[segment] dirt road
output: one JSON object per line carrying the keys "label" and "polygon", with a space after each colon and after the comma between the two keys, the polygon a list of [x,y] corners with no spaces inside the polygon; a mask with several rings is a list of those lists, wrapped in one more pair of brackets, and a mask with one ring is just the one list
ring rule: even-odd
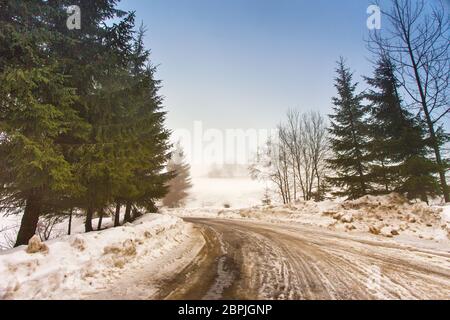
{"label": "dirt road", "polygon": [[163,299],[450,299],[450,253],[429,251],[406,247],[380,241],[370,241],[315,228],[283,225],[272,225],[248,222],[210,219],[184,219],[188,222],[193,223],[205,238],[206,244],[192,263],[179,273],[161,283],[159,293],[152,298]]}

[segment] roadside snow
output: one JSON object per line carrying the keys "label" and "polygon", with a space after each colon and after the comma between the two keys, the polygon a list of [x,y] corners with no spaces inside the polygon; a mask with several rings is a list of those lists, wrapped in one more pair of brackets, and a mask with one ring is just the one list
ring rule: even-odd
{"label": "roadside snow", "polygon": [[[192,234],[191,226],[176,217],[165,215],[149,215],[142,218],[135,223],[112,229],[102,231],[63,237],[46,243],[42,252],[28,254],[26,246],[21,247],[0,253],[0,299],[77,299],[88,296],[109,287],[123,275],[124,269],[131,270],[144,266],[151,269],[152,264],[157,264],[160,259],[171,258],[172,252],[182,246]],[[44,248],[48,246],[48,253]]]}
{"label": "roadside snow", "polygon": [[450,205],[446,205],[446,206],[441,207],[442,211],[442,218],[446,223],[450,223]]}
{"label": "roadside snow", "polygon": [[326,228],[332,230],[370,235],[379,238],[387,238],[410,245],[420,244],[427,247],[450,250],[450,206],[430,206],[422,202],[410,202],[396,193],[384,196],[366,196],[353,201],[330,200],[317,203],[312,201],[300,201],[291,205],[278,205],[260,206],[244,209],[225,209],[209,208],[166,210],[166,213],[186,217],[211,217],[225,219],[247,219],[275,223],[295,223]]}
{"label": "roadside snow", "polygon": [[[19,230],[22,217],[22,213],[9,215],[8,215],[0,211],[0,252],[4,250],[9,250],[13,248]],[[49,235],[49,240],[60,238],[68,233],[69,218],[67,217],[61,221],[55,223]],[[85,218],[83,214],[75,213],[72,220],[71,231],[72,235],[85,233],[85,225],[84,227]],[[114,217],[110,216],[105,216],[102,221],[101,229],[103,230],[114,227]],[[41,235],[46,228],[46,223],[45,218],[41,218],[38,224],[37,233]],[[99,217],[92,220],[93,229],[97,231]],[[121,222],[123,222],[125,208],[122,208],[121,217]]]}

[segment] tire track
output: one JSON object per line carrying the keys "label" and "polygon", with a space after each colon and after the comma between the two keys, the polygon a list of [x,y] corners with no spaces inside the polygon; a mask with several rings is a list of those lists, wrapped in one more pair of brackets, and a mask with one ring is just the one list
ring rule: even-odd
{"label": "tire track", "polygon": [[167,289],[158,297],[169,299],[323,299],[450,299],[450,264],[447,254],[420,251],[393,245],[356,239],[329,232],[312,231],[305,227],[298,228],[239,221],[210,219],[191,219],[185,220],[196,225],[202,232],[207,244],[197,259],[181,273],[168,282]]}

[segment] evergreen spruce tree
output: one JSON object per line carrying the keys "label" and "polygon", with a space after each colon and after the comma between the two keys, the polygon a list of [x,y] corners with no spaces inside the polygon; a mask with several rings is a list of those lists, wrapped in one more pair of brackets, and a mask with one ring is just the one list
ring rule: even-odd
{"label": "evergreen spruce tree", "polygon": [[[58,13],[51,24],[71,40],[63,43],[55,39],[52,44],[59,54],[64,64],[64,71],[70,87],[76,88],[77,98],[73,106],[79,116],[87,125],[82,138],[64,135],[57,141],[63,146],[65,158],[73,165],[76,177],[82,186],[83,192],[70,199],[71,205],[84,211],[86,215],[85,231],[93,231],[92,219],[96,213],[100,215],[111,203],[114,195],[130,173],[123,146],[125,142],[121,130],[127,110],[129,73],[127,68],[130,57],[133,37],[134,15],[116,9],[117,0],[95,0],[91,1],[53,1],[48,4]],[[68,6],[74,4],[80,6],[82,14],[81,30],[69,30],[66,26],[67,15],[65,11]],[[111,25],[104,23],[110,19],[116,19],[115,23]]]}
{"label": "evergreen spruce tree", "polygon": [[[149,52],[143,48],[143,31],[135,38],[134,13],[126,13],[116,9],[117,0],[67,1],[11,1],[0,3],[0,135],[0,163],[4,169],[0,173],[0,193],[2,205],[17,213],[24,212],[16,245],[26,244],[35,233],[39,217],[43,215],[66,214],[81,210],[86,213],[86,231],[93,230],[92,219],[96,213],[101,216],[105,209],[114,206],[119,213],[122,204],[126,204],[129,212],[138,213],[137,207],[144,207],[151,211],[155,210],[155,200],[163,197],[167,191],[165,185],[171,175],[163,172],[168,156],[168,131],[164,128],[165,114],[162,110],[162,99],[158,96],[159,82],[154,79],[154,68],[149,65]],[[69,30],[66,26],[68,5],[80,5],[83,14],[81,30]],[[104,23],[110,19],[117,21],[112,25]]]}
{"label": "evergreen spruce tree", "polygon": [[333,99],[334,109],[334,114],[330,116],[331,120],[330,137],[331,148],[333,155],[328,161],[330,165],[336,173],[334,177],[329,177],[329,182],[340,190],[333,193],[339,196],[346,196],[351,199],[358,198],[370,192],[370,187],[367,176],[368,170],[368,156],[367,152],[368,136],[367,127],[365,118],[367,109],[362,104],[362,95],[356,93],[357,84],[352,81],[353,75],[345,65],[343,58],[338,62],[337,75],[335,82],[335,86],[338,92],[338,96]]}
{"label": "evergreen spruce tree", "polygon": [[[78,199],[77,206],[86,212],[86,231],[93,231],[91,220],[95,214],[110,206],[114,206],[116,213],[115,225],[120,224],[119,213],[125,204],[125,222],[132,221],[132,211],[137,212],[136,207],[143,207],[148,211],[154,212],[156,200],[162,198],[167,191],[164,185],[170,176],[162,172],[168,159],[168,143],[169,131],[165,129],[165,113],[162,109],[162,99],[158,93],[160,82],[154,79],[155,68],[150,64],[150,52],[143,47],[144,29],[135,32],[134,14],[121,12],[115,9],[115,1],[94,1],[82,4],[82,11],[90,12],[89,16],[84,15],[83,26],[75,43],[75,49],[78,43],[82,44],[83,50],[74,50],[82,61],[84,73],[73,67],[74,79],[81,79],[76,85],[83,88],[77,105],[81,115],[91,126],[87,139],[75,142],[69,149],[68,155],[76,165],[78,175],[86,192]],[[121,17],[119,21],[111,26],[101,23],[105,19],[109,19],[114,16]],[[88,25],[85,29],[86,19]]]}
{"label": "evergreen spruce tree", "polygon": [[0,3],[0,143],[0,161],[2,169],[0,176],[0,188],[2,204],[15,212],[24,211],[21,225],[15,246],[26,244],[35,233],[38,221],[43,212],[52,206],[55,199],[62,195],[76,193],[80,187],[75,178],[72,165],[65,159],[63,149],[57,142],[60,136],[73,134],[82,121],[71,107],[77,98],[75,90],[66,84],[66,78],[62,71],[64,67],[60,58],[51,45],[54,40],[64,41],[64,36],[56,31],[48,22],[50,17],[56,14],[46,1],[21,1],[7,0]]}
{"label": "evergreen spruce tree", "polygon": [[394,72],[394,66],[388,56],[382,56],[377,63],[373,78],[366,78],[367,83],[373,88],[365,95],[370,103],[371,116],[370,127],[371,141],[369,145],[371,162],[370,171],[370,178],[376,187],[376,193],[388,193],[394,191],[404,193],[410,198],[418,197],[427,201],[427,195],[435,195],[439,189],[438,180],[432,175],[438,171],[433,162],[427,158],[430,143],[425,138],[425,127],[420,118],[416,117],[403,108],[401,98],[398,91],[399,85]]}
{"label": "evergreen spruce tree", "polygon": [[144,207],[149,213],[157,210],[155,204],[157,200],[163,198],[167,192],[166,183],[171,177],[171,173],[162,173],[169,158],[169,145],[168,141],[170,133],[164,126],[166,113],[162,109],[162,99],[159,95],[160,81],[154,79],[155,69],[150,62],[150,51],[145,49],[143,41],[145,29],[141,26],[133,45],[129,68],[131,76],[130,82],[131,98],[129,102],[130,106],[127,110],[127,118],[124,122],[128,124],[129,139],[125,145],[128,149],[127,160],[130,165],[130,174],[121,193],[117,195],[126,206],[125,217],[126,222],[132,221],[134,216],[130,214],[133,206]]}
{"label": "evergreen spruce tree", "polygon": [[179,142],[167,166],[167,170],[174,173],[175,177],[169,182],[169,192],[163,200],[163,204],[168,207],[173,208],[181,207],[185,205],[185,201],[188,196],[188,190],[192,187],[190,175],[190,165],[185,163],[184,154],[183,150]]}

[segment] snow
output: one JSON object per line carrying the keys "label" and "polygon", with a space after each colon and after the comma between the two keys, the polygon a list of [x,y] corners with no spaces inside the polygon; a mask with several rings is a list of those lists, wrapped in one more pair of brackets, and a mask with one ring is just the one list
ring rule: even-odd
{"label": "snow", "polygon": [[[0,251],[5,250],[9,250],[13,248],[20,226],[22,214],[8,215],[0,213]],[[56,239],[67,234],[69,221],[68,216],[65,219],[54,226],[48,240]],[[81,215],[74,214],[72,221],[71,234],[81,234],[85,232],[85,219],[84,214],[79,214]],[[114,226],[113,216],[105,216],[102,221],[102,230],[110,228]],[[97,230],[99,218],[93,218],[92,223],[93,229]],[[44,221],[41,219],[38,225],[37,233],[39,233],[39,228],[44,229]],[[121,224],[123,221],[125,208],[122,208],[121,217]]]}
{"label": "snow", "polygon": [[[247,181],[240,181],[248,187],[241,190],[235,186],[236,179],[205,179],[201,185],[197,184],[197,195],[195,199],[191,198],[188,208],[163,210],[162,214],[147,215],[132,224],[84,234],[83,218],[74,218],[72,236],[63,236],[56,232],[59,237],[41,244],[37,236],[33,241],[33,251],[25,246],[0,252],[0,299],[98,299],[127,297],[133,299],[158,297],[161,283],[183,269],[192,262],[202,249],[205,243],[201,233],[192,225],[183,221],[180,217],[204,217],[222,219],[253,221],[284,230],[297,227],[301,230],[323,230],[319,234],[330,232],[343,241],[348,237],[356,237],[362,242],[366,241],[382,243],[384,247],[420,248],[425,252],[450,252],[450,205],[428,205],[422,202],[411,202],[396,194],[381,196],[368,196],[352,201],[340,199],[319,202],[301,201],[288,205],[260,205],[263,188],[259,185],[249,186]],[[6,233],[14,232],[20,222],[20,215],[0,218],[0,230],[6,228]],[[214,290],[209,293],[211,297],[220,293],[234,275],[224,269]],[[57,226],[63,233],[67,228],[67,220]],[[104,219],[104,227],[110,227],[113,221],[109,217]],[[224,203],[230,204],[230,208],[224,208]],[[226,253],[226,249],[222,244],[222,251]]]}
{"label": "snow", "polygon": [[175,210],[166,210],[165,213],[186,217],[206,217],[226,219],[254,220],[272,223],[295,223],[304,225],[315,226],[348,233],[357,233],[375,236],[379,239],[391,240],[414,246],[419,245],[423,247],[450,250],[450,206],[429,206],[423,202],[411,202],[397,194],[392,194],[383,196],[366,196],[353,201],[345,201],[341,199],[320,202],[306,201],[299,201],[295,204],[287,205],[254,206],[250,208],[191,208]]}
{"label": "snow", "polygon": [[450,223],[450,205],[445,205],[447,206],[442,206],[442,217],[443,221],[448,222],[446,223]]}
{"label": "snow", "polygon": [[223,208],[226,204],[233,208],[244,208],[254,206],[260,204],[264,194],[265,186],[263,183],[247,178],[216,178],[194,177],[192,182],[193,186],[191,190],[189,190],[190,196],[187,202],[187,208],[205,208],[210,207]]}
{"label": "snow", "polygon": [[3,250],[11,249],[14,245],[19,227],[20,227],[21,215],[10,215],[8,216],[0,213],[0,252]]}
{"label": "snow", "polygon": [[26,252],[27,247],[23,246],[18,248],[0,253],[0,299],[77,299],[94,294],[103,288],[109,287],[122,276],[124,269],[132,270],[143,265],[150,268],[160,260],[170,258],[173,251],[183,245],[192,233],[191,226],[176,217],[165,215],[147,215],[133,224],[128,224],[121,227],[95,232],[62,237],[45,243],[49,251],[31,254]]}

